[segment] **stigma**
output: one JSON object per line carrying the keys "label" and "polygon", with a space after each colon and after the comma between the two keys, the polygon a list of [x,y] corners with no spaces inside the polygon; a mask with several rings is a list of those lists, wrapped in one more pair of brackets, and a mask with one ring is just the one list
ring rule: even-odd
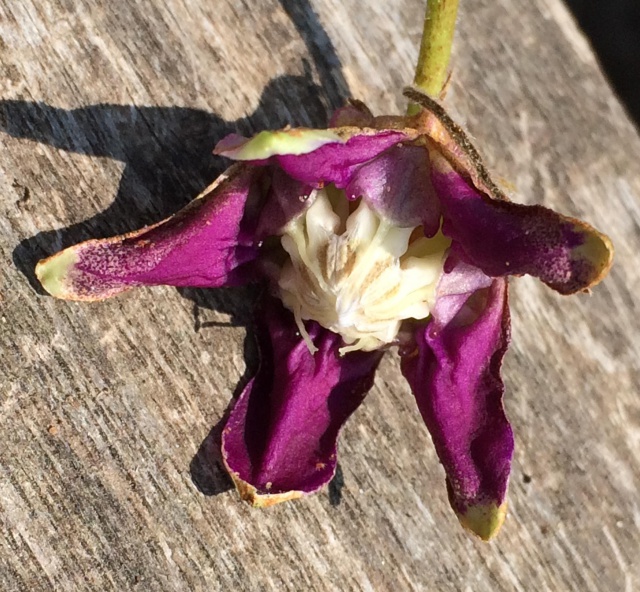
{"label": "stigma", "polygon": [[345,344],[340,350],[340,355],[355,350],[372,351],[394,343],[402,322],[408,319],[427,319],[435,302],[436,286],[442,273],[444,260],[451,241],[439,232],[432,238],[426,238],[419,227],[397,227],[368,206],[364,198],[350,203],[344,192],[330,185],[309,196],[313,203],[285,227],[280,243],[288,255],[277,285],[284,305],[293,312],[297,326],[311,353],[317,351],[304,326],[304,320],[313,320],[342,337]]}

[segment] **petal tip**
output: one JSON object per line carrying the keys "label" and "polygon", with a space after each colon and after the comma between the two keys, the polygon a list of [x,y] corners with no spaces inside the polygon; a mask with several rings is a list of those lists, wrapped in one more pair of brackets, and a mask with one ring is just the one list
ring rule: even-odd
{"label": "petal tip", "polygon": [[614,247],[610,238],[606,235],[595,230],[590,227],[584,228],[585,224],[581,223],[576,229],[584,236],[584,242],[573,250],[573,259],[585,263],[591,272],[586,280],[587,284],[581,288],[586,290],[602,281],[612,267],[614,255]]}
{"label": "petal tip", "polygon": [[455,511],[462,526],[472,532],[484,541],[488,541],[497,535],[505,520],[507,513],[507,502],[503,502],[500,506],[492,502],[485,504],[480,504],[468,506],[464,512]]}
{"label": "petal tip", "polygon": [[255,508],[264,508],[273,506],[280,503],[297,499],[303,496],[303,492],[295,490],[270,494],[271,493],[262,493],[254,486],[244,481],[235,473],[230,470],[227,465],[227,469],[242,500],[248,503]]}
{"label": "petal tip", "polygon": [[233,134],[220,141],[214,149],[214,153],[238,160],[245,161],[261,161],[277,155],[300,155],[310,153],[327,143],[344,143],[343,139],[333,131],[324,129],[315,129],[298,128],[289,130],[263,131],[249,139]]}
{"label": "petal tip", "polygon": [[39,261],[35,269],[36,276],[45,290],[52,296],[63,299],[73,299],[73,292],[69,288],[67,281],[71,270],[77,261],[77,253],[72,249],[67,249],[63,251],[43,260]]}
{"label": "petal tip", "polygon": [[[280,503],[300,498],[304,495],[303,491],[296,490],[286,491],[275,493],[265,493],[258,490],[258,488],[242,479],[238,473],[231,468],[228,457],[229,453],[225,445],[225,438],[229,428],[225,428],[222,437],[222,460],[228,474],[231,478],[238,493],[241,499],[250,505],[255,508],[261,508],[270,507]],[[267,489],[271,488],[271,483],[267,483],[265,487]]]}

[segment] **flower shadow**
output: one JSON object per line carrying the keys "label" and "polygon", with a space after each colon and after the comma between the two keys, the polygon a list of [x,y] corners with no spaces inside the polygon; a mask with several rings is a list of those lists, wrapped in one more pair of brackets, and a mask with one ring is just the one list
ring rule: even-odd
{"label": "flower shadow", "polygon": [[[107,209],[82,222],[59,229],[44,231],[21,241],[13,250],[13,263],[38,294],[45,295],[34,273],[35,265],[39,260],[76,243],[92,238],[101,238],[126,233],[168,217],[184,206],[224,170],[226,163],[212,155],[213,145],[228,133],[237,132],[248,135],[264,129],[277,129],[289,124],[321,127],[325,125],[332,111],[344,104],[350,94],[339,59],[330,40],[308,0],[279,0],[305,44],[315,67],[315,80],[310,64],[303,59],[303,75],[289,75],[275,78],[264,88],[258,106],[252,114],[234,121],[226,121],[214,113],[192,108],[107,104],[103,103],[69,110],[38,102],[15,100],[0,100],[0,132],[22,139],[27,139],[73,153],[110,158],[123,163],[124,167],[115,199]],[[193,302],[194,328],[196,332],[216,324],[200,319],[200,308],[208,308],[230,315],[230,325],[249,325],[257,290],[249,288],[208,289],[180,288],[178,293]],[[230,489],[231,483],[221,465],[219,440],[226,413],[200,445],[190,465],[193,483],[206,495],[213,495]],[[248,335],[245,342],[247,369],[234,394],[234,401],[255,371],[257,359],[253,337]],[[26,201],[30,188],[24,188]]]}
{"label": "flower shadow", "polygon": [[248,331],[244,341],[244,358],[246,362],[246,368],[236,387],[232,398],[220,419],[210,431],[202,442],[190,463],[190,473],[193,483],[200,492],[207,496],[213,496],[226,492],[234,487],[231,479],[224,468],[221,451],[222,437],[222,431],[235,402],[256,372],[258,364],[258,358],[256,341],[252,332]]}
{"label": "flower shadow", "polygon": [[[13,262],[37,292],[44,294],[35,276],[34,267],[38,260],[66,247],[90,238],[102,238],[131,231],[169,216],[185,205],[224,170],[226,162],[211,153],[216,141],[233,131],[250,134],[264,127],[279,128],[291,123],[292,118],[298,116],[296,106],[304,105],[310,124],[320,125],[326,121],[328,108],[308,69],[304,76],[286,76],[275,79],[265,88],[258,107],[252,115],[229,123],[216,115],[202,110],[178,107],[143,107],[131,105],[99,104],[68,110],[37,102],[9,100],[0,101],[0,130],[15,137],[28,139],[74,153],[111,158],[125,164],[115,200],[107,209],[84,221],[61,229],[44,231],[24,240],[13,250]],[[180,290],[183,295],[200,301],[206,306],[234,315],[227,305],[236,298],[217,299],[214,295],[200,296],[193,290]]]}
{"label": "flower shadow", "polygon": [[[332,111],[343,105],[350,93],[335,49],[308,0],[279,0],[305,44],[317,74],[318,84],[314,79],[310,63],[302,59],[304,75],[288,75],[273,79],[263,90],[258,106],[252,114],[234,121],[226,121],[215,114],[193,108],[99,104],[68,110],[37,102],[14,100],[0,100],[0,131],[17,138],[28,139],[74,153],[114,159],[125,164],[115,200],[107,209],[84,221],[61,229],[41,232],[22,241],[13,251],[13,263],[38,294],[46,295],[34,274],[35,264],[41,259],[69,246],[91,238],[101,238],[129,232],[167,217],[182,208],[223,171],[227,163],[212,154],[213,145],[231,131],[249,135],[264,129],[278,129],[289,124],[321,127],[325,125]],[[247,301],[242,290],[222,292],[196,289],[179,289],[180,294],[193,301],[196,307],[205,307],[232,315],[232,324],[247,324],[246,306],[235,309],[237,302]]]}

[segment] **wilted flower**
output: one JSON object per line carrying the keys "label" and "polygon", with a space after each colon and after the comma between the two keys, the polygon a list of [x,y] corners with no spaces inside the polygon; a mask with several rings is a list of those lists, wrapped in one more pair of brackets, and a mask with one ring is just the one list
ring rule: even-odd
{"label": "wilted flower", "polygon": [[223,458],[241,496],[255,506],[266,506],[317,491],[331,479],[336,469],[336,441],[341,426],[364,399],[384,350],[397,344],[402,366],[445,470],[450,503],[463,524],[484,538],[492,536],[503,522],[514,437],[503,410],[500,366],[509,342],[507,275],[532,274],[563,295],[585,290],[605,276],[613,258],[610,240],[588,225],[541,207],[510,203],[492,181],[473,146],[437,103],[410,89],[405,94],[424,108],[413,117],[375,117],[357,101],[336,113],[329,130],[293,129],[261,133],[249,140],[233,134],[220,142],[215,152],[239,161],[185,209],[159,224],[120,237],[83,242],[39,263],[36,271],[44,287],[54,296],[78,300],[100,300],[139,285],[218,287],[263,280],[269,285],[256,321],[261,362],[259,370],[235,404],[223,432]]}

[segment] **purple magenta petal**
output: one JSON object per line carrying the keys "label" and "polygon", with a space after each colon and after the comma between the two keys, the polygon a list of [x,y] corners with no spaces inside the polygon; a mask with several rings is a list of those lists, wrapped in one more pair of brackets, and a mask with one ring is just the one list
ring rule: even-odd
{"label": "purple magenta petal", "polygon": [[407,139],[407,134],[401,131],[385,130],[373,132],[371,129],[369,134],[362,133],[354,136],[342,144],[327,144],[310,153],[299,155],[282,155],[275,157],[282,168],[293,178],[316,187],[321,187],[332,182],[337,188],[344,189],[352,179],[354,173],[360,165],[374,158],[395,144]]}
{"label": "purple magenta petal", "polygon": [[370,127],[374,119],[373,115],[366,105],[360,101],[351,99],[349,103],[343,107],[336,110],[333,114],[329,123],[329,127],[332,128],[348,126],[362,127]]}
{"label": "purple magenta petal", "polygon": [[425,235],[429,237],[435,235],[440,226],[440,206],[430,179],[430,166],[428,152],[424,147],[400,145],[395,145],[359,168],[346,188],[347,198],[354,199],[361,197],[375,210],[397,225],[404,227],[423,225]]}
{"label": "purple magenta petal", "polygon": [[443,232],[453,240],[455,251],[469,263],[478,267],[491,276],[517,275],[528,274],[535,276],[560,293],[568,294],[585,289],[601,280],[607,272],[611,264],[613,250],[608,238],[581,221],[563,216],[539,205],[529,206],[496,199],[484,194],[452,169],[440,163],[432,172],[433,185],[440,199],[444,216]]}
{"label": "purple magenta petal", "polygon": [[[244,139],[234,134],[224,139],[216,146],[215,153],[232,158],[239,158],[260,165],[276,162],[291,178],[318,189],[331,182],[342,189],[349,183],[354,173],[360,165],[374,158],[395,144],[417,136],[416,130],[386,130],[360,129],[347,127],[327,130],[285,130],[271,133],[278,138],[277,146],[267,151],[253,149],[252,143],[261,138],[257,136],[252,140]],[[329,137],[323,137],[317,140],[317,146],[307,139],[314,131],[318,133],[334,134],[338,141],[331,141]],[[253,152],[269,154],[268,158],[251,158]],[[286,152],[288,143],[292,144],[291,152]],[[239,153],[239,149],[248,150],[247,155]],[[303,139],[308,149],[299,146]],[[259,142],[260,146],[267,142]],[[288,141],[287,134],[291,136]]]}
{"label": "purple magenta petal", "polygon": [[485,274],[481,270],[462,261],[455,255],[450,253],[445,261],[443,273],[438,283],[436,297],[436,303],[432,312],[434,318],[436,318],[439,326],[446,326],[460,311],[473,293],[491,287],[493,279]]}
{"label": "purple magenta petal", "polygon": [[256,232],[258,240],[263,240],[270,236],[281,234],[284,227],[288,222],[297,216],[310,205],[309,196],[314,191],[312,187],[290,177],[276,166],[274,168],[268,197],[264,207],[260,213],[259,222]]}
{"label": "purple magenta petal", "polygon": [[[445,469],[450,502],[462,523],[483,538],[489,538],[495,534],[504,520],[506,509],[505,501],[513,449],[513,435],[504,412],[502,399],[504,388],[500,375],[500,367],[509,342],[510,330],[506,279],[494,279],[490,287],[480,289],[467,296],[466,301],[453,318],[444,323],[439,313],[451,307],[442,302],[437,303],[432,322],[415,333],[416,346],[413,352],[403,351],[401,368],[413,391],[423,418],[431,434],[438,455]],[[442,298],[459,300],[460,295],[445,288]],[[469,283],[477,283],[482,277],[478,276]]]}
{"label": "purple magenta petal", "polygon": [[318,350],[313,356],[298,331],[293,315],[276,299],[269,297],[257,317],[257,331],[261,360],[259,371],[247,386],[235,405],[223,432],[222,451],[226,466],[243,498],[256,506],[270,505],[316,491],[331,480],[336,468],[336,443],[340,428],[361,402],[372,385],[374,374],[382,354],[378,352],[352,352],[340,358],[337,350],[342,344],[340,337],[314,323],[307,324],[310,336]]}
{"label": "purple magenta petal", "polygon": [[91,240],[71,247],[39,263],[35,271],[46,290],[56,297],[77,300],[99,300],[119,293],[133,286],[144,285],[163,285],[205,287],[244,284],[253,277],[246,265],[256,259],[258,248],[254,237],[258,209],[261,204],[261,190],[259,181],[264,171],[248,165],[235,165],[200,196],[177,214],[154,226],[121,236],[102,240]]}

